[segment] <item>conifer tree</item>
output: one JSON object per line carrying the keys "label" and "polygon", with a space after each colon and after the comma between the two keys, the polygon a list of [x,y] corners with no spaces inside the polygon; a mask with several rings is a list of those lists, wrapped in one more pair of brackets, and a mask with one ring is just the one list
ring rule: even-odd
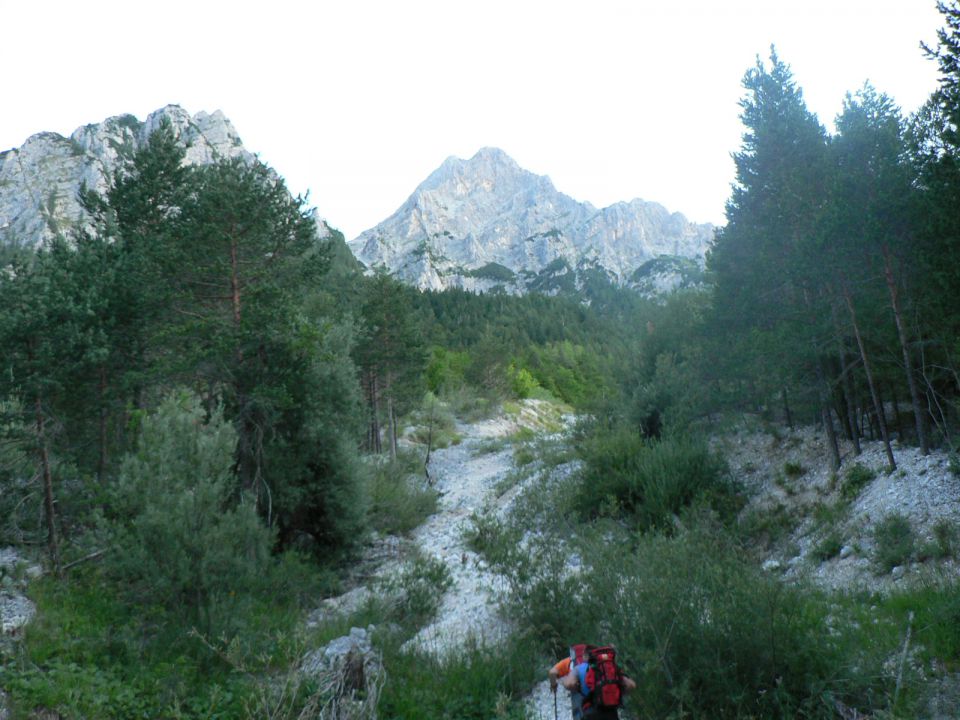
{"label": "conifer tree", "polygon": [[[707,261],[715,280],[715,320],[725,333],[747,336],[774,333],[782,342],[773,347],[786,356],[806,357],[815,372],[821,416],[830,438],[834,465],[840,465],[830,406],[831,391],[822,357],[825,333],[822,327],[824,300],[816,259],[828,166],[825,131],[806,105],[789,68],[771,48],[770,69],[760,61],[744,75],[745,96],[741,103],[744,130],[742,149],[733,156],[738,174],[727,207],[727,225],[719,232]],[[757,352],[765,344],[749,343],[750,352]]]}

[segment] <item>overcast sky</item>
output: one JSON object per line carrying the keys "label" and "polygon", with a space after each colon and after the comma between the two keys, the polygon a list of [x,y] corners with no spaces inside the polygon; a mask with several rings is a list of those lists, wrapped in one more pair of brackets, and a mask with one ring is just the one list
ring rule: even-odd
{"label": "overcast sky", "polygon": [[223,110],[247,146],[284,176],[293,192],[310,192],[310,203],[349,239],[389,216],[446,156],[468,157],[484,146],[499,146],[529,171],[550,176],[558,190],[599,207],[636,197],[656,201],[697,221],[721,224],[734,170],[730,155],[740,143],[739,106],[743,73],[773,45],[790,65],[810,107],[829,129],[845,95],[869,80],[911,113],[936,86],[936,66],[920,52],[920,40],[933,43],[942,19],[933,0],[579,0],[408,0],[108,1],[0,0],[0,65],[3,83],[0,111],[0,150],[18,146],[37,131],[54,131],[66,135],[81,125],[128,112],[140,118],[171,102],[192,112]]}

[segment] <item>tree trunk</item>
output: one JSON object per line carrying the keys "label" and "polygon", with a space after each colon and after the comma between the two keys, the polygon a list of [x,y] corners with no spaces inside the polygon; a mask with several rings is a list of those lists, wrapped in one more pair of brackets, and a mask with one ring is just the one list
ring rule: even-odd
{"label": "tree trunk", "polygon": [[785,385],[782,389],[782,397],[784,413],[787,425],[790,430],[794,430],[794,425],[790,406],[788,400],[788,395]]}
{"label": "tree trunk", "polygon": [[929,449],[924,420],[924,412],[920,402],[920,397],[913,369],[913,365],[907,342],[897,288],[893,274],[891,259],[888,247],[885,243],[882,248],[883,252],[885,275],[904,363],[913,410],[917,435],[922,454],[928,454]]}
{"label": "tree trunk", "polygon": [[430,407],[430,412],[428,422],[428,432],[426,456],[425,455],[424,466],[425,477],[429,483],[432,484],[429,472],[429,465],[432,448],[433,434],[435,419],[436,401],[432,400]]}
{"label": "tree trunk", "polygon": [[829,398],[829,392],[821,356],[817,354],[816,367],[817,371],[820,412],[822,422],[826,431],[831,452],[831,469],[835,471],[840,467],[841,461],[838,442],[830,411]]}
{"label": "tree trunk", "polygon": [[98,397],[99,403],[99,431],[98,438],[99,446],[98,451],[97,476],[98,482],[104,483],[107,461],[107,426],[108,414],[106,396],[107,381],[106,380],[106,369],[102,364],[99,369]]}
{"label": "tree trunk", "polygon": [[368,449],[372,452],[378,454],[382,451],[380,435],[379,415],[378,411],[379,397],[379,392],[377,375],[375,371],[370,371],[368,375],[368,398],[370,413],[370,418],[368,430]]}
{"label": "tree trunk", "polygon": [[883,409],[860,331],[854,306],[849,291],[844,282],[843,287],[844,296],[850,315],[851,321],[859,349],[868,385],[872,398],[889,465],[891,471],[896,470],[896,462],[894,458],[886,425]]}
{"label": "tree trunk", "polygon": [[892,406],[898,437],[902,440],[904,437],[904,430],[895,386],[891,384],[890,389]]}
{"label": "tree trunk", "polygon": [[[837,438],[830,411],[830,404],[829,400],[831,392],[823,365],[823,359],[815,338],[811,336],[812,349],[816,360],[816,369],[820,415],[826,431],[831,452],[831,469],[835,471],[840,468],[841,460]],[[804,303],[813,317],[812,305],[807,290],[803,290]]]}
{"label": "tree trunk", "polygon": [[388,393],[387,400],[389,438],[390,456],[392,461],[397,459],[397,425],[394,406],[392,397]]}
{"label": "tree trunk", "polygon": [[842,390],[847,408],[846,417],[850,432],[851,441],[854,449],[855,455],[859,456],[862,452],[860,441],[860,431],[857,419],[857,404],[856,395],[853,388],[852,373],[852,368],[846,363],[846,354],[841,346],[840,358],[841,366]]}
{"label": "tree trunk", "polygon": [[44,492],[44,500],[45,516],[48,532],[48,549],[52,565],[57,576],[61,576],[58,535],[56,528],[55,505],[49,456],[45,432],[45,419],[43,414],[41,398],[37,396],[35,403],[35,418],[39,456]]}
{"label": "tree trunk", "polygon": [[857,419],[857,401],[853,385],[852,368],[847,359],[848,355],[841,324],[838,317],[835,302],[830,302],[831,313],[837,342],[841,374],[841,390],[845,407],[845,424],[848,430],[848,436],[853,446],[855,455],[858,456],[862,454],[862,450],[860,442],[860,431]]}

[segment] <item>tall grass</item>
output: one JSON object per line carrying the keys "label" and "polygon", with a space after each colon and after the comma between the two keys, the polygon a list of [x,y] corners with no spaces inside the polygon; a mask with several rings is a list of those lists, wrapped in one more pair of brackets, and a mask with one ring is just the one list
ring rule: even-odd
{"label": "tall grass", "polygon": [[523,698],[539,675],[544,663],[531,642],[521,636],[496,646],[483,646],[473,642],[457,652],[437,655],[424,651],[401,652],[395,648],[386,650],[384,659],[388,667],[388,678],[382,693],[378,712],[380,717],[395,720],[424,720],[430,718],[446,718],[460,720],[526,720]]}

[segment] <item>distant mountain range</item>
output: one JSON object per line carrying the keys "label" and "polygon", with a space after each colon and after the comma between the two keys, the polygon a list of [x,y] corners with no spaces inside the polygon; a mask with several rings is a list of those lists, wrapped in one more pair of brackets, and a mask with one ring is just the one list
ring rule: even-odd
{"label": "distant mountain range", "polygon": [[713,225],[694,223],[656,203],[634,200],[599,209],[557,191],[549,178],[526,171],[500,149],[485,147],[468,160],[450,157],[428,177],[393,215],[348,243],[355,256],[368,268],[380,269],[422,289],[440,290],[455,287],[476,291],[574,293],[592,278],[602,278],[616,285],[636,288],[644,293],[657,294],[701,281],[703,258],[713,236]]}
{"label": "distant mountain range", "polygon": [[[420,289],[462,288],[473,291],[576,293],[593,280],[635,289],[646,294],[656,294],[701,282],[703,259],[715,231],[710,224],[696,224],[656,203],[634,200],[599,209],[558,192],[548,178],[526,171],[500,149],[483,148],[468,160],[451,157],[429,176],[393,215],[349,243],[352,253],[367,269],[381,269]],[[254,159],[223,112],[190,114],[178,105],[167,105],[142,120],[125,114],[79,128],[68,137],[45,131],[29,137],[22,146],[0,153],[0,246],[38,247],[88,221],[76,195],[83,185],[104,193],[115,175],[166,118],[186,150],[186,163],[201,164],[234,157]],[[351,262],[338,233],[321,221],[318,228],[321,237],[336,237],[335,252],[342,266]]]}

